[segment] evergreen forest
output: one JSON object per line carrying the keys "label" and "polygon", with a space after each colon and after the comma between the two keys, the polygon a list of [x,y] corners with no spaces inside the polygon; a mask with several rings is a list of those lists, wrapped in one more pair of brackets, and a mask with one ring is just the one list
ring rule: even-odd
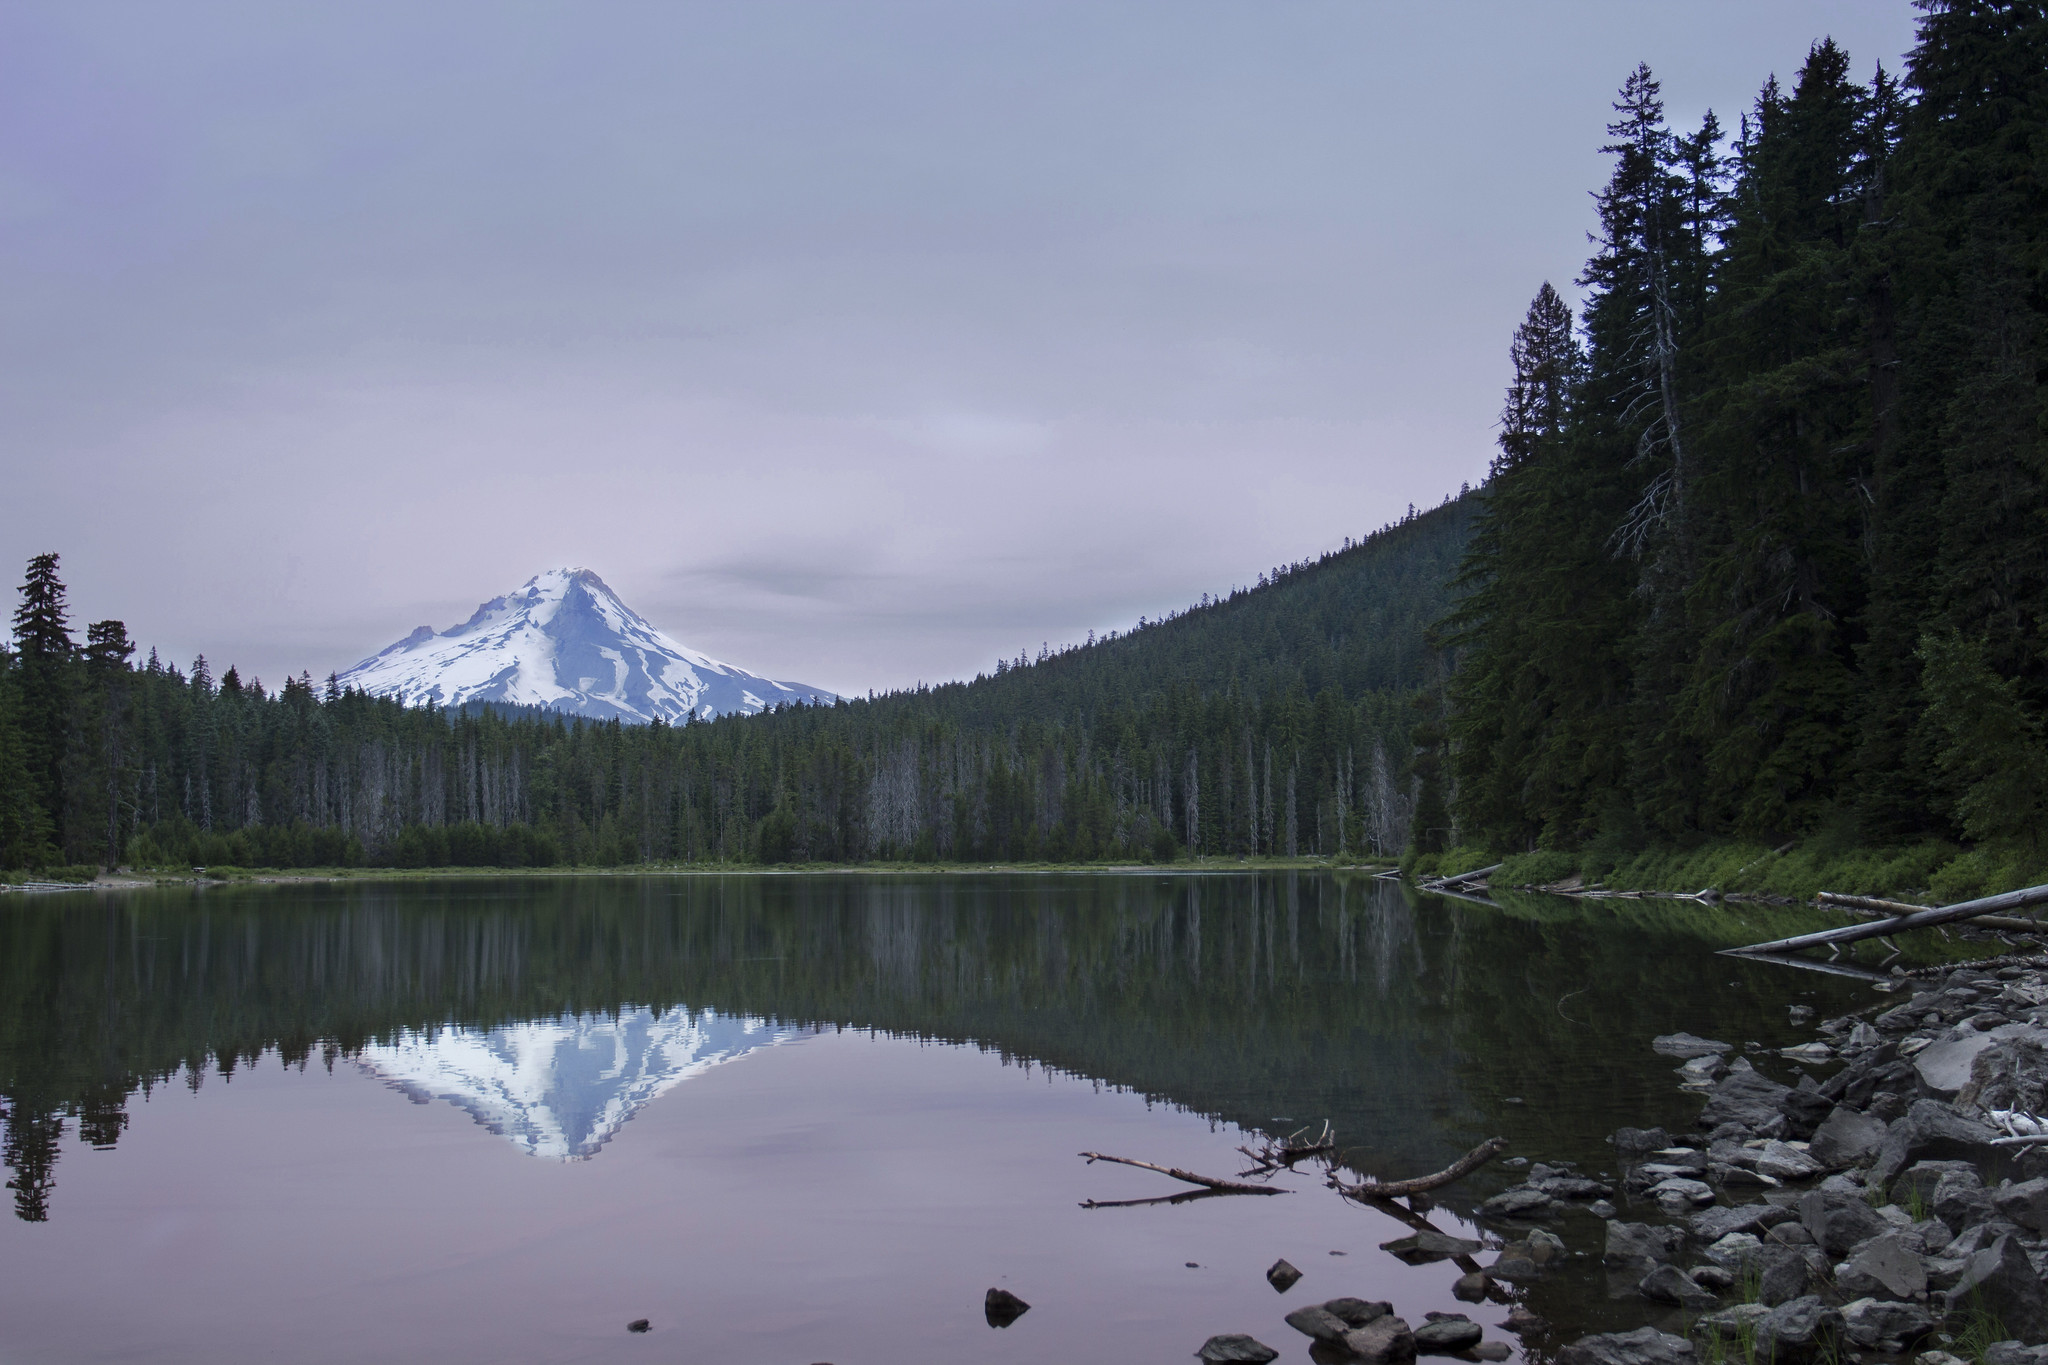
{"label": "evergreen forest", "polygon": [[1259,575],[1258,584],[1085,644],[1018,655],[973,681],[683,726],[630,727],[512,709],[409,709],[299,676],[280,687],[137,655],[122,621],[92,622],[75,638],[54,553],[31,561],[0,670],[0,866],[379,866],[1169,859],[1184,856],[1344,856],[1472,865],[1514,855],[1533,873],[1598,877],[1660,851],[1916,850],[1922,874],[1957,857],[2038,870],[2048,809],[2048,0],[1919,0],[1918,39],[1902,71],[1862,66],[1827,38],[1731,119],[1673,128],[1653,71],[1629,72],[1614,100],[1595,241],[1572,298],[1543,283],[1509,345],[1511,379],[1487,482],[1343,548]]}

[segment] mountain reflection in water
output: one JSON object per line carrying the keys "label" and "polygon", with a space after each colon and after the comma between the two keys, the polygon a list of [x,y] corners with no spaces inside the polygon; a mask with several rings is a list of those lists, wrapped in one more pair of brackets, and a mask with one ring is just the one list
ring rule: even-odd
{"label": "mountain reflection in water", "polygon": [[[1649,902],[1597,905],[1530,899],[1495,908],[1418,897],[1405,887],[1355,874],[1208,875],[1164,871],[1148,874],[614,877],[279,885],[47,897],[9,903],[0,933],[0,1091],[17,1216],[49,1218],[66,1124],[95,1147],[118,1144],[132,1095],[175,1080],[194,1089],[272,1055],[297,1068],[353,1060],[418,1096],[445,1096],[529,1152],[560,1157],[593,1154],[633,1112],[693,1071],[812,1028],[852,1028],[978,1046],[1254,1129],[1277,1131],[1329,1117],[1355,1170],[1391,1176],[1435,1169],[1482,1138],[1504,1132],[1522,1152],[1599,1161],[1598,1137],[1620,1123],[1690,1120],[1648,1037],[1677,1029],[1766,1041],[1784,1034],[1787,1002],[1831,1003],[1847,984],[1714,957],[1710,948],[1815,926],[1812,915]],[[1466,1202],[1489,1192],[1484,1177],[1456,1192]]]}

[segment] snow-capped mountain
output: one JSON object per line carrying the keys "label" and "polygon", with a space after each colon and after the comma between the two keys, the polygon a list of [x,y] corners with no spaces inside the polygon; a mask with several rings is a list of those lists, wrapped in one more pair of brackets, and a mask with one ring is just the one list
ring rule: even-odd
{"label": "snow-capped mountain", "polygon": [[774,1026],[761,1019],[726,1016],[679,1006],[658,1014],[646,1008],[611,1014],[565,1015],[486,1030],[451,1026],[404,1034],[391,1043],[368,1046],[355,1058],[360,1067],[423,1104],[441,1098],[466,1111],[481,1125],[532,1155],[567,1161],[592,1157],[640,1108],[688,1078],[754,1050],[800,1037],[810,1030]]}
{"label": "snow-capped mountain", "polygon": [[672,640],[623,603],[593,571],[573,567],[544,571],[513,593],[484,602],[468,621],[439,633],[425,626],[337,676],[341,685],[415,704],[513,703],[608,719],[680,722],[693,712],[701,719],[732,713],[753,714],[783,702],[832,702],[835,694],[806,684],[769,679],[705,656]]}

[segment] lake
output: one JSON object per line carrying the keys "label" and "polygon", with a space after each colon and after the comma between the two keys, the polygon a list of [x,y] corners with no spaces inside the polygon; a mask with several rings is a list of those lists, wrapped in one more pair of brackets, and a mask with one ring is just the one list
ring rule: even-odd
{"label": "lake", "polygon": [[[1498,1133],[1522,1156],[1612,1170],[1606,1135],[1621,1124],[1688,1126],[1696,1108],[1649,1039],[1681,1029],[1768,1049],[1807,1039],[1790,1007],[1833,1013],[1873,1000],[1869,983],[1714,955],[1714,948],[1821,926],[1813,913],[1670,902],[1508,897],[1497,907],[1426,896],[1365,874],[1160,872],[1147,873],[573,877],[212,886],[0,899],[0,1077],[11,1214],[0,1217],[0,1332],[8,1362],[285,1360],[891,1362],[1186,1359],[1213,1332],[1246,1332],[1306,1361],[1285,1311],[1340,1294],[1387,1300],[1415,1324],[1430,1310],[1467,1311],[1500,1341],[1504,1305],[1457,1303],[1455,1262],[1411,1266],[1378,1249],[1408,1222],[1335,1195],[1310,1168],[1276,1180],[1290,1193],[1086,1208],[1186,1189],[1146,1170],[1082,1161],[1088,1149],[1229,1177],[1248,1166],[1238,1146],[1329,1120],[1350,1178],[1423,1175]],[[1536,1311],[1579,1330],[1657,1320],[1646,1304],[1611,1296],[1598,1267],[1599,1221],[1578,1213],[1557,1229],[1583,1258],[1517,1294]],[[1433,1225],[1471,1236],[1477,1203],[1519,1177],[1495,1166],[1438,1194]],[[987,1289],[1008,1288],[1033,1306],[1007,1328],[984,1319]],[[1282,1296],[1262,1276],[1282,1256],[1305,1276]],[[1782,1080],[1791,1064],[1752,1053]]]}

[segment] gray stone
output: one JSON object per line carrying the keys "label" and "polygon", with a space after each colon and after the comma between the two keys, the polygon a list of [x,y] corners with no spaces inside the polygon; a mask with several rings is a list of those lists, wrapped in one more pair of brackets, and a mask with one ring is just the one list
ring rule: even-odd
{"label": "gray stone", "polygon": [[1971,1032],[1958,1037],[1937,1040],[1918,1052],[1911,1060],[1924,1092],[1941,1099],[1952,1099],[1968,1083],[1976,1056],[1998,1041],[1992,1034]]}
{"label": "gray stone", "polygon": [[1815,1131],[1810,1143],[1809,1155],[1824,1168],[1839,1169],[1866,1165],[1877,1155],[1885,1135],[1885,1124],[1875,1117],[1844,1105],[1837,1105]]}
{"label": "gray stone", "polygon": [[1668,1196],[1683,1206],[1699,1206],[1713,1203],[1717,1197],[1713,1189],[1704,1182],[1686,1177],[1676,1176],[1660,1180],[1646,1192],[1661,1202]]}
{"label": "gray stone", "polygon": [[1798,1138],[1809,1138],[1832,1110],[1833,1102],[1811,1076],[1802,1076],[1798,1084],[1779,1099],[1779,1109],[1787,1135]]}
{"label": "gray stone", "polygon": [[2004,1036],[1975,1057],[1968,1082],[1956,1096],[1956,1106],[1972,1116],[1994,1109],[2013,1109],[2036,1115],[2048,1110],[2048,1040],[2038,1028]]}
{"label": "gray stone", "polygon": [[1782,1100],[1791,1093],[1791,1088],[1770,1080],[1745,1064],[1732,1070],[1712,1090],[1698,1120],[1701,1125],[1711,1129],[1726,1123],[1735,1123],[1766,1137],[1784,1132],[1785,1121],[1779,1107]]}
{"label": "gray stone", "polygon": [[1276,1291],[1284,1293],[1302,1278],[1302,1272],[1283,1258],[1276,1261],[1265,1273],[1265,1277]]}
{"label": "gray stone", "polygon": [[1393,1311],[1391,1304],[1385,1301],[1367,1301],[1352,1297],[1340,1297],[1325,1302],[1320,1307],[1341,1319],[1350,1327],[1361,1327],[1389,1314]]}
{"label": "gray stone", "polygon": [[1792,1247],[1813,1245],[1813,1238],[1799,1222],[1786,1222],[1771,1228],[1765,1234],[1766,1239],[1775,1244]]}
{"label": "gray stone", "polygon": [[1874,1238],[1857,1251],[1836,1275],[1839,1291],[1847,1296],[1908,1300],[1924,1295],[1928,1287],[1925,1267],[1920,1255],[1908,1248],[1901,1233],[1891,1233]]}
{"label": "gray stone", "polygon": [[1992,1245],[2001,1237],[2019,1231],[2015,1225],[2001,1222],[1990,1222],[1965,1229],[1941,1246],[1933,1249],[1940,1257],[1965,1259]]}
{"label": "gray stone", "polygon": [[1612,1141],[1617,1153],[1623,1156],[1634,1156],[1667,1147],[1670,1141],[1668,1133],[1662,1128],[1643,1129],[1624,1127],[1615,1132]]}
{"label": "gray stone", "polygon": [[1461,1301],[1477,1303],[1484,1300],[1492,1282],[1490,1276],[1484,1271],[1475,1271],[1462,1275],[1453,1285],[1452,1292],[1454,1297]]}
{"label": "gray stone", "polygon": [[1997,1216],[2034,1232],[2048,1232],[2048,1179],[2036,1177],[2019,1183],[2005,1185],[1989,1193]]}
{"label": "gray stone", "polygon": [[1524,1241],[1529,1258],[1541,1267],[1563,1260],[1567,1253],[1564,1241],[1554,1234],[1542,1229],[1534,1229]]}
{"label": "gray stone", "polygon": [[1810,1282],[1815,1277],[1807,1253],[1813,1249],[1780,1248],[1773,1246],[1765,1249],[1757,1287],[1758,1302],[1774,1306],[1792,1301],[1805,1295]]}
{"label": "gray stone", "polygon": [[1524,1305],[1516,1304],[1510,1308],[1507,1318],[1500,1326],[1518,1334],[1547,1332],[1549,1325],[1548,1321]]}
{"label": "gray stone", "polygon": [[1685,1231],[1676,1227],[1612,1221],[1606,1224],[1606,1237],[1603,1260],[1607,1266],[1622,1268],[1637,1268],[1644,1272],[1657,1263],[1677,1260],[1685,1244]]}
{"label": "gray stone", "polygon": [[1710,1158],[1707,1152],[1692,1148],[1673,1147],[1658,1150],[1649,1154],[1648,1159],[1657,1166],[1671,1172],[1704,1172],[1708,1167]]}
{"label": "gray stone", "polygon": [[1802,1196],[1799,1203],[1800,1219],[1818,1246],[1831,1256],[1842,1256],[1860,1242],[1884,1232],[1889,1225],[1863,1200],[1850,1195],[1815,1189]]}
{"label": "gray stone", "polygon": [[1458,1256],[1470,1255],[1483,1249],[1480,1242],[1448,1235],[1434,1230],[1425,1230],[1380,1245],[1380,1249],[1389,1252],[1409,1265],[1421,1265]]}
{"label": "gray stone", "polygon": [[1335,1343],[1341,1341],[1346,1332],[1352,1330],[1352,1325],[1320,1305],[1299,1307],[1286,1315],[1283,1321],[1295,1330],[1316,1340]]}
{"label": "gray stone", "polygon": [[1663,1055],[1684,1059],[1733,1052],[1733,1044],[1703,1038],[1683,1032],[1655,1037],[1652,1043],[1653,1049]]}
{"label": "gray stone", "polygon": [[1734,1288],[1737,1281],[1734,1273],[1717,1265],[1694,1266],[1689,1272],[1697,1284],[1716,1294],[1724,1294]]}
{"label": "gray stone", "polygon": [[1982,1365],[2048,1365],[2048,1345],[2030,1345],[2014,1340],[1993,1343],[1986,1347],[1981,1357]]}
{"label": "gray stone", "polygon": [[1932,1330],[1933,1320],[1925,1309],[1915,1304],[1872,1298],[1861,1298],[1844,1305],[1841,1310],[1846,1334],[1854,1344],[1867,1348],[1877,1347],[1880,1342],[1893,1341],[1908,1345],[1924,1337]]}
{"label": "gray stone", "polygon": [[1533,1280],[1539,1277],[1541,1272],[1535,1262],[1522,1252],[1511,1254],[1504,1253],[1486,1272],[1494,1278],[1514,1282]]}
{"label": "gray stone", "polygon": [[1674,1071],[1680,1076],[1680,1086],[1703,1088],[1710,1086],[1728,1072],[1727,1062],[1719,1054],[1709,1054],[1686,1061]]}
{"label": "gray stone", "polygon": [[1975,1168],[1967,1161],[1934,1160],[1918,1162],[1902,1173],[1892,1182],[1889,1195],[1893,1203],[1909,1207],[1917,1202],[1923,1209],[1931,1209],[1935,1198],[1935,1192],[1944,1176],[1956,1173],[1975,1174]]}
{"label": "gray stone", "polygon": [[1760,1173],[1781,1180],[1806,1180],[1823,1173],[1824,1167],[1806,1152],[1783,1141],[1769,1140],[1756,1155],[1752,1167]]}
{"label": "gray stone", "polygon": [[1935,1188],[1932,1208],[1936,1217],[1952,1231],[1959,1233],[1968,1228],[1993,1221],[1998,1215],[1993,1200],[1974,1169],[1945,1173]]}
{"label": "gray stone", "polygon": [[1491,1362],[1505,1362],[1512,1358],[1514,1350],[1505,1342],[1482,1342],[1471,1349],[1471,1354],[1481,1360]]}
{"label": "gray stone", "polygon": [[1762,1241],[1752,1233],[1731,1233],[1705,1248],[1704,1255],[1717,1266],[1732,1271],[1739,1271],[1749,1265],[1762,1263]]}
{"label": "gray stone", "polygon": [[1525,1186],[1516,1186],[1489,1198],[1481,1205],[1481,1212],[1490,1218],[1527,1219],[1543,1216],[1552,1210],[1553,1202],[1549,1195],[1541,1190]]}
{"label": "gray stone", "polygon": [[1557,1355],[1558,1365],[1696,1365],[1696,1354],[1692,1343],[1683,1338],[1646,1326],[1627,1333],[1590,1334],[1563,1348]]}
{"label": "gray stone", "polygon": [[1196,1354],[1209,1365],[1263,1365],[1277,1358],[1279,1352],[1247,1335],[1237,1334],[1214,1335],[1206,1341]]}
{"label": "gray stone", "polygon": [[1414,1329],[1413,1335],[1417,1354],[1449,1354],[1470,1349],[1483,1339],[1483,1328],[1461,1316],[1444,1316],[1433,1319]]}
{"label": "gray stone", "polygon": [[1612,1193],[1612,1187],[1599,1181],[1584,1177],[1562,1175],[1526,1182],[1555,1199],[1588,1200],[1600,1198]]}
{"label": "gray stone", "polygon": [[1341,1346],[1364,1365],[1390,1365],[1415,1359],[1417,1349],[1414,1336],[1407,1323],[1399,1317],[1389,1314],[1377,1318],[1363,1326],[1345,1332]]}
{"label": "gray stone", "polygon": [[1604,1219],[1612,1219],[1618,1216],[1619,1209],[1612,1203],[1602,1198],[1590,1204],[1587,1211],[1597,1217]]}
{"label": "gray stone", "polygon": [[1947,1301],[1952,1310],[1979,1300],[2009,1331],[2017,1332],[2022,1340],[2048,1341],[2048,1298],[2039,1275],[2017,1238],[2007,1235],[1970,1258],[1956,1284],[1948,1290]]}
{"label": "gray stone", "polygon": [[1692,1216],[1690,1223],[1693,1234],[1702,1240],[1711,1243],[1732,1232],[1760,1232],[1767,1228],[1795,1219],[1797,1215],[1792,1209],[1766,1203],[1712,1208]]}
{"label": "gray stone", "polygon": [[1998,1149],[1992,1145],[1992,1130],[1962,1116],[1947,1105],[1929,1099],[1915,1100],[1904,1116],[1891,1125],[1870,1173],[1873,1183],[1888,1185],[1895,1176],[1915,1161],[1927,1159],[1955,1159],[1987,1164],[1998,1156]]}
{"label": "gray stone", "polygon": [[1696,1309],[1711,1307],[1717,1302],[1717,1297],[1676,1266],[1665,1264],[1656,1267],[1640,1280],[1636,1289],[1641,1296],[1652,1301]]}
{"label": "gray stone", "polygon": [[1694,1329],[1702,1335],[1728,1344],[1737,1341],[1746,1333],[1752,1332],[1759,1321],[1771,1311],[1770,1306],[1760,1303],[1745,1303],[1733,1305],[1701,1316],[1694,1324]]}
{"label": "gray stone", "polygon": [[1776,1306],[1759,1320],[1756,1327],[1757,1356],[1760,1361],[1772,1361],[1779,1365],[1804,1365],[1837,1355],[1844,1328],[1842,1313],[1826,1305],[1818,1296],[1807,1295]]}
{"label": "gray stone", "polygon": [[992,1287],[986,1292],[984,1304],[985,1320],[991,1327],[1006,1328],[1031,1309],[1029,1303],[1012,1293],[999,1287]]}

